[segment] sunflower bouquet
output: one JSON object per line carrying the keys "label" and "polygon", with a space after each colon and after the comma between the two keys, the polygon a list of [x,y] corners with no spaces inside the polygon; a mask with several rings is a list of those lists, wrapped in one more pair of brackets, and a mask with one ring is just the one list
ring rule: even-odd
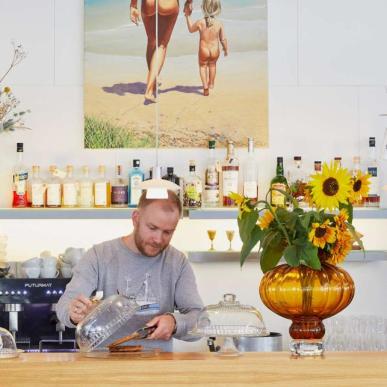
{"label": "sunflower bouquet", "polygon": [[286,196],[289,205],[285,207],[273,207],[267,199],[271,189],[266,196],[266,200],[254,201],[233,192],[232,197],[239,207],[238,224],[241,239],[243,243],[240,260],[242,266],[252,249],[259,243],[260,263],[263,273],[273,269],[282,257],[291,266],[305,265],[313,269],[320,270],[323,262],[331,263],[335,265],[344,261],[346,256],[351,250],[355,241],[362,250],[363,245],[356,230],[352,224],[353,214],[353,204],[367,196],[370,182],[368,175],[358,172],[355,176],[351,176],[347,169],[340,167],[337,163],[324,163],[321,174],[312,175],[305,189],[305,195],[311,209],[300,208],[297,202],[289,192],[276,190]]}

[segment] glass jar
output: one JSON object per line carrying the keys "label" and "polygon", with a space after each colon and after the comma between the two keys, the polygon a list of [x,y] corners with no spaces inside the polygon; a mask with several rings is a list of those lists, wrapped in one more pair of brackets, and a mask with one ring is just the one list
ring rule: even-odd
{"label": "glass jar", "polygon": [[18,354],[15,341],[11,333],[7,330],[3,328],[0,328],[0,359],[17,357],[19,355]]}
{"label": "glass jar", "polygon": [[82,352],[89,352],[100,346],[120,328],[129,321],[139,308],[139,306],[134,299],[119,295],[114,295],[107,298],[97,305],[95,309],[80,323],[77,325],[76,332],[76,340],[79,347]]}

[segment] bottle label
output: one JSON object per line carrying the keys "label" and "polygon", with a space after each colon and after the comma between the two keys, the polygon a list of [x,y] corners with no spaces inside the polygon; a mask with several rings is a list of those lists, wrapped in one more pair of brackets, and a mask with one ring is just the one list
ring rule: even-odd
{"label": "bottle label", "polygon": [[128,203],[128,187],[126,186],[114,186],[112,187],[111,196],[111,203],[114,205],[127,205]]}
{"label": "bottle label", "polygon": [[93,206],[93,186],[91,182],[81,182],[80,185],[80,198],[79,202],[80,206],[84,206],[89,207]]}
{"label": "bottle label", "polygon": [[61,202],[61,185],[58,183],[51,183],[47,185],[47,206],[60,206]]}
{"label": "bottle label", "polygon": [[75,183],[64,183],[63,186],[63,205],[66,206],[76,206],[77,204],[77,188]]}
{"label": "bottle label", "polygon": [[257,194],[258,189],[256,181],[245,181],[244,183],[243,192],[244,196],[251,199],[256,199],[258,195]]}
{"label": "bottle label", "polygon": [[232,192],[237,193],[238,191],[238,171],[234,170],[230,170],[228,171],[223,171],[223,196],[228,196]]}
{"label": "bottle label", "polygon": [[45,194],[44,184],[40,183],[34,183],[32,184],[31,185],[31,205],[33,206],[37,206],[39,207],[44,206],[44,192]]}
{"label": "bottle label", "polygon": [[140,188],[140,184],[142,181],[142,176],[140,175],[134,175],[130,177],[130,204],[133,205],[137,205],[139,201],[140,197],[142,193],[142,189]]}
{"label": "bottle label", "polygon": [[217,169],[216,171],[216,166],[211,166],[206,170],[206,174],[205,183],[207,186],[217,186],[218,188],[219,183],[219,179]]}
{"label": "bottle label", "polygon": [[204,193],[204,200],[206,204],[217,205],[219,202],[219,190],[217,187],[211,188],[213,187],[206,187]]}
{"label": "bottle label", "polygon": [[16,195],[25,195],[27,190],[27,186],[28,172],[24,172],[22,173],[13,175],[13,179],[15,186],[15,191]]}
{"label": "bottle label", "polygon": [[371,177],[370,178],[370,184],[368,196],[378,196],[379,194],[379,181],[377,167],[368,167],[368,173]]}
{"label": "bottle label", "polygon": [[285,184],[281,183],[275,183],[271,185],[272,190],[273,189],[277,189],[272,191],[271,192],[271,201],[272,205],[279,206],[285,206],[286,201],[286,197],[281,192],[275,191],[278,190],[286,191],[287,188]]}
{"label": "bottle label", "polygon": [[98,206],[106,206],[107,204],[107,183],[105,182],[99,182],[95,183],[95,205]]}

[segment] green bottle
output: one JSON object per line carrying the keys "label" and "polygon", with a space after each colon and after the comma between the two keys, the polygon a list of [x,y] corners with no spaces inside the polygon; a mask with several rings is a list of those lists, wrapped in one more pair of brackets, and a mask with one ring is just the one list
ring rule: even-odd
{"label": "green bottle", "polygon": [[271,180],[270,189],[277,189],[271,191],[271,205],[275,207],[286,207],[286,196],[277,190],[288,192],[289,189],[287,180],[284,176],[283,159],[282,157],[277,157],[276,176]]}

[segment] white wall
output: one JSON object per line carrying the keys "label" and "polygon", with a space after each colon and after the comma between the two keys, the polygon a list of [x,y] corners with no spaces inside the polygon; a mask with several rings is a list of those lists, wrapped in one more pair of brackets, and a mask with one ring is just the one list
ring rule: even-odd
{"label": "white wall", "polygon": [[[387,2],[382,0],[268,0],[270,117],[269,147],[256,151],[260,167],[260,195],[264,193],[275,166],[275,156],[282,155],[288,163],[293,155],[300,153],[309,167],[316,158],[326,160],[341,154],[345,165],[350,166],[353,155],[366,156],[367,137],[375,135],[379,146],[385,128],[379,114],[387,112],[387,53],[385,49]],[[146,169],[154,163],[154,151],[137,149],[119,150],[83,150],[82,78],[83,48],[83,0],[0,0],[0,72],[6,68],[12,54],[10,40],[21,41],[28,52],[28,58],[6,79],[22,102],[21,106],[32,110],[26,123],[32,130],[0,135],[0,207],[10,206],[11,197],[11,168],[15,161],[15,143],[22,140],[25,144],[25,159],[27,166],[36,163],[46,168],[52,162],[62,166],[70,162],[76,165],[106,163],[111,169],[118,161],[128,167],[133,157],[140,157]],[[1,221],[0,225],[10,238],[10,256],[16,259],[24,259],[50,247],[56,253],[69,244],[88,245],[126,231],[127,223],[119,221],[108,224],[93,222],[54,222]],[[260,303],[256,289],[260,274],[256,265],[250,263],[240,271],[237,263],[194,265],[205,303],[216,303],[223,292],[235,290],[242,301],[261,307],[271,330],[279,330],[286,334],[287,321],[276,317]],[[387,270],[385,262],[370,264],[348,264],[348,268],[356,280],[358,292],[352,306],[344,313],[372,313],[387,316],[383,283]],[[188,160],[195,158],[202,168],[207,154],[205,150],[160,150],[160,165],[175,165],[178,174],[185,174]],[[367,229],[372,235],[372,246],[387,248],[380,237],[375,238],[374,229],[386,230],[386,223],[382,222],[381,227],[369,225]],[[193,225],[183,223],[175,239],[177,245],[185,249],[185,234]],[[202,230],[198,244],[204,246],[206,224],[200,226]],[[246,150],[238,150],[238,156],[243,160]],[[223,158],[225,150],[217,150],[219,158]]]}

